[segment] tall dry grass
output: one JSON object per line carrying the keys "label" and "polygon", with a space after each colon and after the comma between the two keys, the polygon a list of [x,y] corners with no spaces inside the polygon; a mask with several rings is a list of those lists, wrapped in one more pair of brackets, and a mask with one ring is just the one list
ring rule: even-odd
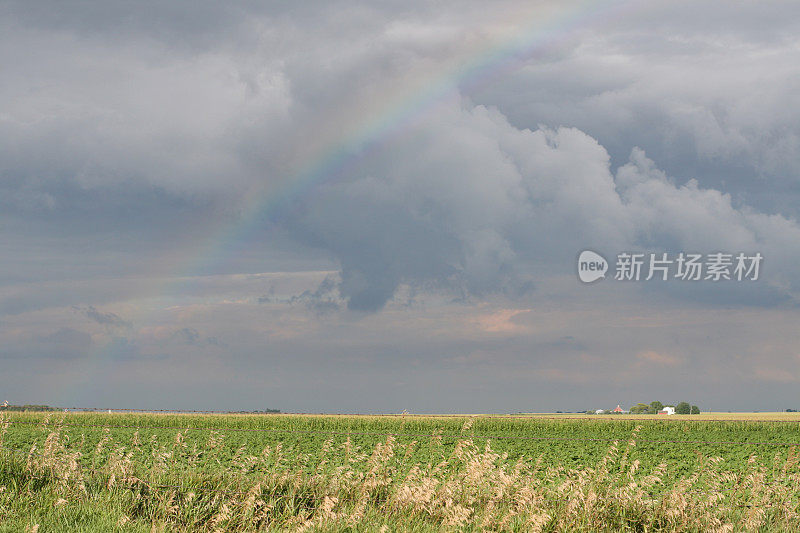
{"label": "tall dry grass", "polygon": [[[0,415],[0,530],[17,526],[44,531],[80,525],[90,511],[102,516],[118,531],[426,531],[449,530],[482,531],[800,531],[800,472],[797,452],[767,460],[752,456],[744,472],[728,471],[722,458],[698,456],[694,472],[667,486],[668,463],[643,472],[634,456],[638,427],[626,443],[613,443],[598,463],[576,469],[546,462],[540,457],[514,460],[493,450],[490,443],[480,446],[467,435],[471,422],[462,427],[463,437],[453,446],[445,446],[437,435],[421,445],[417,440],[403,445],[390,436],[371,449],[361,449],[348,439],[340,444],[327,440],[320,452],[309,456],[285,450],[281,444],[267,447],[255,456],[240,448],[232,458],[217,454],[227,436],[213,431],[205,442],[189,444],[179,431],[169,445],[134,434],[130,441],[118,443],[108,431],[99,441],[92,458],[105,457],[103,461],[87,462],[81,454],[83,443],[71,441],[58,424],[46,422],[48,433],[43,442],[20,454],[2,447],[9,420]],[[414,461],[416,447],[431,446],[439,460],[422,463]],[[219,461],[213,472],[193,470],[199,459]]]}

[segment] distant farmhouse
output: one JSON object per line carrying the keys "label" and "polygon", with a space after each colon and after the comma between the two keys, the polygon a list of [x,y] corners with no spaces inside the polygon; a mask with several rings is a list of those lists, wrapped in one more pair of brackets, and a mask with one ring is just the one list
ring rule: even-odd
{"label": "distant farmhouse", "polygon": [[671,406],[664,406],[662,410],[661,410],[656,414],[661,415],[674,415],[675,413],[675,408]]}
{"label": "distant farmhouse", "polygon": [[[610,410],[598,409],[593,412],[596,414],[620,414],[627,413],[630,411],[623,410],[619,404],[612,410]],[[591,414],[592,411],[588,411],[587,413]]]}

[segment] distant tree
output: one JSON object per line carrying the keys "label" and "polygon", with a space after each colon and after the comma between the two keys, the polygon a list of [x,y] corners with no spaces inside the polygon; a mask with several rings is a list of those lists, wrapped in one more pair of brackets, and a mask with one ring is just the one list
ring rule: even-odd
{"label": "distant tree", "polygon": [[54,411],[58,410],[57,408],[45,405],[16,405],[0,404],[0,411]]}
{"label": "distant tree", "polygon": [[789,408],[788,408],[784,411],[787,412],[797,412],[797,410]]}
{"label": "distant tree", "polygon": [[691,412],[691,405],[686,402],[679,402],[675,408],[676,415],[677,414],[690,414]]}
{"label": "distant tree", "polygon": [[246,411],[242,410],[238,411],[227,411],[228,414],[278,414],[282,411],[275,409],[266,409],[264,410],[256,410]]}
{"label": "distant tree", "polygon": [[654,401],[650,403],[650,413],[652,414],[656,414],[663,409],[664,405],[659,401]]}
{"label": "distant tree", "polygon": [[690,414],[700,414],[699,406],[693,405],[692,404]]}
{"label": "distant tree", "polygon": [[650,411],[650,407],[648,404],[642,403],[641,402],[631,407],[630,412],[632,414],[646,414]]}

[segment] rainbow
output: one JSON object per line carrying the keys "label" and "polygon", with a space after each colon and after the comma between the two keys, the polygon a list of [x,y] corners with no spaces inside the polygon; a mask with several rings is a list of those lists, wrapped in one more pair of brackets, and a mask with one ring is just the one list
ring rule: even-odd
{"label": "rainbow", "polygon": [[[498,27],[505,28],[497,38],[483,39],[469,51],[433,74],[406,82],[381,98],[370,110],[315,144],[317,148],[306,158],[307,163],[277,184],[258,186],[247,195],[237,217],[215,231],[199,245],[192,248],[177,260],[173,275],[162,279],[148,295],[154,298],[167,297],[191,278],[219,270],[238,248],[253,240],[253,235],[266,221],[279,219],[284,212],[320,186],[345,174],[348,167],[361,157],[406,131],[438,105],[460,95],[490,84],[512,72],[534,55],[558,46],[582,29],[594,27],[636,9],[632,0],[611,3],[598,0],[585,0],[568,6],[562,5],[546,10],[539,6],[532,6],[524,13],[515,12],[512,19],[501,21]],[[96,350],[86,361],[95,376],[81,381],[91,389],[97,375],[102,374],[115,362],[108,347]]]}
{"label": "rainbow", "polygon": [[266,219],[280,218],[282,211],[322,184],[341,176],[344,170],[358,158],[384,144],[411,126],[439,103],[459,95],[461,89],[473,90],[489,84],[514,70],[532,56],[560,43],[576,30],[608,20],[620,14],[631,2],[612,3],[593,0],[580,2],[571,8],[548,14],[544,18],[538,8],[520,18],[518,13],[514,24],[519,28],[521,19],[532,21],[498,41],[482,45],[432,78],[417,80],[386,97],[365,119],[351,124],[349,130],[325,143],[316,155],[311,157],[308,164],[277,186],[263,187],[249,194],[236,220],[213,234],[177,271],[182,275],[198,275],[212,271],[231,256],[231,251],[248,240]]}

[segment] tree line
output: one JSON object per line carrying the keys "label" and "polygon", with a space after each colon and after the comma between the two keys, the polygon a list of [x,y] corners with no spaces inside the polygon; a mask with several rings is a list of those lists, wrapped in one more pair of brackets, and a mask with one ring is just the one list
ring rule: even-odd
{"label": "tree line", "polygon": [[700,410],[698,406],[689,404],[688,402],[681,402],[676,405],[665,405],[658,401],[654,401],[649,404],[639,402],[629,410],[631,414],[655,414],[667,407],[674,407],[676,414],[700,414]]}
{"label": "tree line", "polygon": [[59,409],[46,405],[18,405],[0,404],[0,411],[13,411],[34,412],[51,411],[55,411]]}

